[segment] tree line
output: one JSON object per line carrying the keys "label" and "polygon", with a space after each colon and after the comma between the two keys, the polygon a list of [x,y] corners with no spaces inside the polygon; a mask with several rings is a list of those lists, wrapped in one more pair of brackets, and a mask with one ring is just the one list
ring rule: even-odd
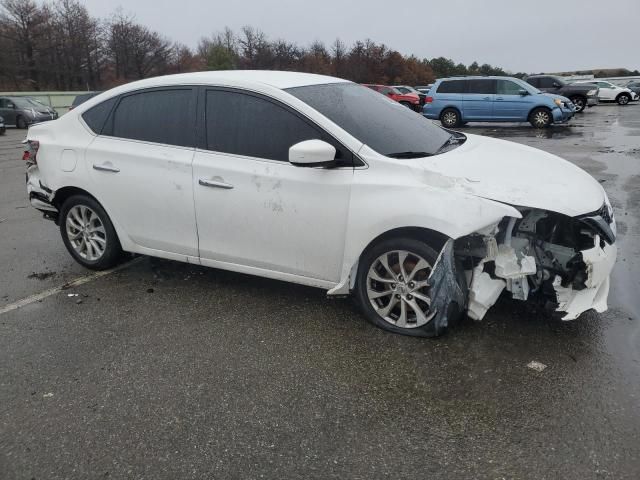
{"label": "tree line", "polygon": [[282,39],[271,39],[256,27],[246,26],[235,32],[228,28],[200,40],[195,50],[173,41],[137,22],[134,17],[117,10],[109,19],[93,18],[85,6],[76,0],[56,0],[41,5],[34,0],[0,0],[0,90],[100,90],[131,81],[157,75],[204,70],[241,69],[268,69],[291,70],[332,75],[360,82],[419,85],[432,83],[438,77],[469,74],[506,75],[504,69],[474,62],[468,66],[443,57],[422,60],[413,55],[406,56],[382,44],[368,39],[348,45],[338,38],[328,46],[318,40],[305,47]]}

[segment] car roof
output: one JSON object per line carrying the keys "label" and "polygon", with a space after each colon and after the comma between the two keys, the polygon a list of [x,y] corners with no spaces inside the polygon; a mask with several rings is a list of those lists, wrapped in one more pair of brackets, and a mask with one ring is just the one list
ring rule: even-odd
{"label": "car roof", "polygon": [[164,86],[188,84],[224,84],[238,82],[244,84],[256,84],[267,85],[275,88],[282,89],[331,83],[348,82],[347,80],[329,76],[306,73],[283,71],[241,70],[231,71],[211,71],[187,73],[155,77],[130,83],[131,89],[150,88],[157,86]]}
{"label": "car roof", "polygon": [[440,81],[449,80],[461,80],[482,79],[490,79],[488,80],[498,79],[521,80],[516,77],[506,76],[490,76],[477,75],[473,76],[456,76],[439,79]]}

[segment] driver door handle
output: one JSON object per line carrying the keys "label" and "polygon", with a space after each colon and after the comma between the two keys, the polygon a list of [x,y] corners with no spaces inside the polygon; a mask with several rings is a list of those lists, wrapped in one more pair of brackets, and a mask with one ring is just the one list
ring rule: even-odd
{"label": "driver door handle", "polygon": [[225,182],[219,177],[214,178],[216,179],[199,179],[198,183],[202,186],[218,188],[227,189],[233,189],[234,187],[233,185]]}

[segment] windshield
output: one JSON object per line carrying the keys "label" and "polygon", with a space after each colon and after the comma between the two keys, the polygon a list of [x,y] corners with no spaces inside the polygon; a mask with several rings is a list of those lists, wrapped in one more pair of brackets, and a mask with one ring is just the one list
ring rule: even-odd
{"label": "windshield", "polygon": [[351,83],[334,83],[290,88],[286,91],[306,103],[338,125],[354,137],[382,155],[401,158],[422,157],[436,154],[450,139],[452,134],[431,121],[402,105],[359,85]]}
{"label": "windshield", "polygon": [[46,108],[47,106],[39,102],[34,99],[21,97],[16,97],[11,99],[14,104],[19,107],[24,108]]}

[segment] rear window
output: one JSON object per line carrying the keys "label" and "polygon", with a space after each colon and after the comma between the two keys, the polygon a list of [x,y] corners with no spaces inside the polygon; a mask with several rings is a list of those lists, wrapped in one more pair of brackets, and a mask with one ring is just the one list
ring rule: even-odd
{"label": "rear window", "polygon": [[118,97],[114,97],[99,104],[82,113],[82,118],[92,131],[97,134],[101,134],[106,121],[114,106],[117,101]]}
{"label": "rear window", "polygon": [[195,109],[193,103],[192,88],[181,89],[155,90],[131,94],[123,97],[112,114],[107,125],[104,129],[103,134],[120,138],[144,141],[178,146],[195,147]]}
{"label": "rear window", "polygon": [[448,80],[441,82],[437,89],[437,93],[465,93],[465,86],[466,80]]}

